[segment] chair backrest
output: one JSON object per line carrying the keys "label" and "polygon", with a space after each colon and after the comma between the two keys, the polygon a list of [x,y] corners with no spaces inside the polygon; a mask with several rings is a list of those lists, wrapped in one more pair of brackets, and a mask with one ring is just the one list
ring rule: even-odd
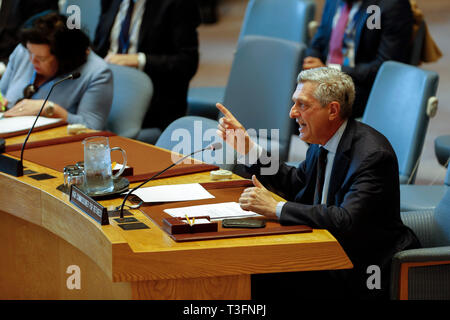
{"label": "chair backrest", "polygon": [[143,120],[149,106],[153,93],[153,85],[148,75],[141,71],[130,67],[108,64],[113,74],[113,82],[114,90],[111,110],[108,118],[106,128],[111,131],[121,136],[132,138],[136,138],[142,126]]}
{"label": "chair backrest", "polygon": [[[267,132],[267,148],[274,153],[275,149],[279,149],[279,156],[282,161],[287,159],[288,151],[291,135],[294,131],[295,121],[289,118],[289,111],[292,105],[291,98],[296,85],[296,81],[301,65],[301,61],[305,48],[303,44],[286,40],[259,36],[247,36],[242,41],[236,52],[233,62],[224,97],[224,104],[244,126],[250,132],[254,132],[261,138]],[[278,137],[274,136],[278,133]]]}
{"label": "chair backrest", "polygon": [[447,174],[445,180],[445,186],[446,190],[444,196],[439,203],[436,208],[434,212],[435,228],[436,232],[435,235],[437,244],[441,246],[450,246],[450,188],[449,184],[450,178],[450,165],[447,170]]}
{"label": "chair backrest", "polygon": [[450,164],[447,168],[446,175],[444,181],[444,185],[450,186]]}
{"label": "chair backrest", "polygon": [[67,8],[72,5],[76,5],[80,8],[81,18],[80,16],[82,30],[87,34],[92,41],[94,41],[97,24],[98,24],[101,12],[101,0],[65,0],[63,5],[61,7],[61,13],[65,15],[69,15],[73,12],[67,12]]}
{"label": "chair backrest", "polygon": [[401,217],[404,224],[411,228],[419,239],[422,247],[427,248],[446,246],[450,246],[450,169],[449,165],[443,187],[445,190],[444,195],[434,210],[425,210],[401,212]]}
{"label": "chair backrest", "polygon": [[243,21],[239,38],[239,43],[246,35],[258,35],[279,38],[301,43],[308,44],[309,40],[308,23],[314,19],[316,5],[313,0],[250,0],[247,6],[246,12]]}
{"label": "chair backrest", "polygon": [[399,160],[400,183],[414,182],[415,168],[420,158],[429,121],[427,110],[429,99],[435,95],[437,90],[439,77],[436,72],[428,71],[409,65],[392,61],[388,61],[383,63],[378,72],[369,97],[362,121],[382,133],[391,143]]}
{"label": "chair backrest", "polygon": [[[202,117],[194,116],[184,116],[172,122],[162,133],[159,137],[155,145],[184,155],[187,155],[195,151],[200,150],[213,143],[219,142],[224,144],[223,140],[217,136],[216,132],[218,127],[218,121]],[[215,164],[224,169],[231,169],[234,165],[234,153],[229,155],[227,161],[226,152],[231,148],[221,148],[223,149],[212,152],[211,151],[199,152],[191,157],[210,164]]]}

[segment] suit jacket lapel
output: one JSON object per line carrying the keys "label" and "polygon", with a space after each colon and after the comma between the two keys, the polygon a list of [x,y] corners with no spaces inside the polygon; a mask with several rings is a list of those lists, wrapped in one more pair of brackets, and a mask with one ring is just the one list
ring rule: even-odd
{"label": "suit jacket lapel", "polygon": [[335,196],[337,192],[341,187],[346,177],[348,171],[348,167],[350,163],[350,158],[347,152],[351,150],[351,148],[355,123],[355,120],[348,120],[347,126],[342,136],[337,149],[330,178],[328,193],[327,198],[327,204],[331,205],[335,204],[334,202]]}
{"label": "suit jacket lapel", "polygon": [[108,24],[108,29],[111,30],[113,26],[118,13],[122,2],[122,0],[113,0],[112,7],[112,9],[111,9],[114,14],[109,15],[109,19],[106,20],[108,21],[103,21],[100,23],[104,23]]}
{"label": "suit jacket lapel", "polygon": [[1,5],[0,14],[0,30],[2,31],[6,28],[8,24],[8,20],[9,14],[12,10],[13,5],[13,1],[11,0],[3,0]]}
{"label": "suit jacket lapel", "polygon": [[367,7],[374,4],[377,4],[377,1],[371,0],[366,0],[362,2],[360,10],[361,11],[356,14],[360,15],[356,23],[355,42],[355,46],[354,53],[355,57],[357,56],[357,52],[359,45],[361,37],[362,32],[364,28],[366,25],[367,20],[369,16],[369,13],[367,13]]}
{"label": "suit jacket lapel", "polygon": [[137,46],[139,51],[139,48],[141,48],[142,41],[144,41],[146,33],[150,28],[150,26],[153,22],[153,20],[150,16],[151,13],[156,11],[152,9],[152,6],[154,6],[155,2],[150,0],[147,0],[145,4],[145,5],[142,22],[141,25],[139,32],[139,37]]}

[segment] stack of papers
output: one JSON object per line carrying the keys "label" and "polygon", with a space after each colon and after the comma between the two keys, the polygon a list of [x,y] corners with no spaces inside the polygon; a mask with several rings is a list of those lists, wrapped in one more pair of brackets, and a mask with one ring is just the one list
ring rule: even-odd
{"label": "stack of papers", "polygon": [[227,203],[222,203],[203,205],[192,206],[180,208],[166,209],[164,211],[173,217],[177,217],[184,218],[186,215],[190,217],[209,216],[211,220],[231,218],[262,216],[254,212],[243,210],[237,202],[225,202]]}
{"label": "stack of papers", "polygon": [[[29,130],[32,126],[37,116],[23,116],[6,118],[2,116],[0,118],[0,134],[10,133],[25,130]],[[55,123],[62,120],[58,118],[52,118],[40,117],[37,122],[35,127],[39,127]]]}
{"label": "stack of papers", "polygon": [[192,184],[165,185],[143,188],[136,190],[132,194],[137,196],[145,202],[160,202],[183,201],[197,200],[206,199],[210,199],[215,197],[211,194],[198,183]]}

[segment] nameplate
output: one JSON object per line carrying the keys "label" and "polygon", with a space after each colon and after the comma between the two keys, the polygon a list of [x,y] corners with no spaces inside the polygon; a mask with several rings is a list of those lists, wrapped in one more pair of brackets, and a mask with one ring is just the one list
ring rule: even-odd
{"label": "nameplate", "polygon": [[102,225],[109,225],[108,213],[106,208],[101,205],[96,201],[84,193],[76,186],[72,185],[70,192],[70,202],[76,205],[80,209],[87,214],[97,222]]}

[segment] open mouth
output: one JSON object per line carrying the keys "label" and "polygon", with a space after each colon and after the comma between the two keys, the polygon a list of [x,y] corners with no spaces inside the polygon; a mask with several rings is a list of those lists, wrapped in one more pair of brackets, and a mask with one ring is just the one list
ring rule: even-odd
{"label": "open mouth", "polygon": [[306,123],[297,120],[297,124],[299,125],[299,129],[298,129],[301,133],[303,130],[307,125],[306,124]]}

